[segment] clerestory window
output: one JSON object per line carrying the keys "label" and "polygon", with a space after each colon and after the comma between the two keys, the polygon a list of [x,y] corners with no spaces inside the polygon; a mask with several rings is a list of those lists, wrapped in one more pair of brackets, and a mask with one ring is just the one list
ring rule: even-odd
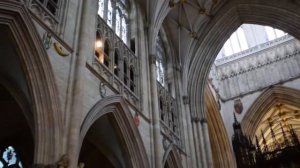
{"label": "clerestory window", "polygon": [[116,1],[110,0],[99,0],[99,2],[98,15],[115,31],[116,35],[122,39],[125,44],[127,44],[128,36],[128,5],[126,0],[114,0]]}
{"label": "clerestory window", "polygon": [[287,33],[284,32],[280,30],[267,26],[265,26],[265,29],[267,34],[268,40],[273,40],[277,38],[281,37],[287,34]]}
{"label": "clerestory window", "polygon": [[156,41],[156,45],[157,53],[156,51],[157,56],[156,63],[156,69],[157,81],[163,86],[165,86],[166,80],[166,56],[164,46],[160,35],[159,34]]}

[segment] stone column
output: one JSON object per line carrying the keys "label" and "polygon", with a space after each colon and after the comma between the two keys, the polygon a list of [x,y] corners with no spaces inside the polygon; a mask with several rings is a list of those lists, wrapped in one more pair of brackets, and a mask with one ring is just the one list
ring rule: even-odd
{"label": "stone column", "polygon": [[206,154],[207,166],[210,167],[208,168],[213,167],[213,161],[212,156],[211,145],[209,137],[208,127],[207,120],[203,118],[200,122],[201,122],[203,135],[204,140],[205,154]]}
{"label": "stone column", "polygon": [[151,97],[152,117],[152,122],[154,141],[154,154],[155,164],[155,168],[162,168],[162,155],[161,150],[163,149],[161,137],[160,128],[160,118],[159,111],[158,98],[157,89],[156,70],[156,55],[152,54],[150,56],[149,54],[150,70],[150,81],[151,87],[150,85],[151,91]]}
{"label": "stone column", "polygon": [[186,116],[182,119],[185,120],[185,124],[183,129],[186,131],[186,141],[185,141],[187,146],[186,147],[186,151],[189,158],[188,161],[189,162],[191,163],[188,163],[189,167],[193,168],[197,167],[196,160],[195,146],[194,141],[193,134],[193,130],[190,113],[189,104],[190,103],[189,98],[188,96],[183,96],[184,111],[185,113],[181,116]]}
{"label": "stone column", "polygon": [[206,146],[210,144],[206,144],[202,128],[202,125],[200,119],[198,118],[197,126],[197,130],[199,134],[200,152],[201,150],[201,159],[203,167],[205,168],[211,168],[209,167],[208,167],[207,160],[206,150]]}
{"label": "stone column", "polygon": [[197,125],[197,121],[196,119],[192,119],[192,127],[193,135],[192,133],[193,141],[194,142],[192,148],[194,152],[195,156],[194,154],[194,158],[193,162],[195,163],[193,163],[195,168],[198,167],[196,168],[200,167],[203,168],[203,164],[201,155],[200,142],[198,132]]}
{"label": "stone column", "polygon": [[94,53],[96,25],[97,5],[97,1],[90,1],[86,0],[79,3],[79,7],[82,11],[79,17],[79,21],[75,25],[80,27],[78,27],[78,43],[74,52],[72,56],[74,60],[74,70],[71,75],[73,75],[72,81],[73,85],[71,92],[70,103],[70,108],[68,111],[70,120],[70,124],[68,124],[68,139],[66,142],[67,150],[69,161],[69,167],[73,168],[77,167],[77,162],[80,150],[79,148],[80,144],[80,127],[83,120],[83,116],[82,116],[85,99],[84,98],[85,89],[84,85],[85,79],[85,71],[86,69],[85,64],[88,57],[92,57]]}

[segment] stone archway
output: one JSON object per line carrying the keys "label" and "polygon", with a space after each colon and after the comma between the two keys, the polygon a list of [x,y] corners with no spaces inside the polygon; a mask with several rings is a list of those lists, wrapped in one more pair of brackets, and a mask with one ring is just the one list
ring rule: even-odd
{"label": "stone archway", "polygon": [[234,154],[231,147],[230,140],[227,134],[226,130],[220,111],[219,105],[214,96],[212,92],[211,87],[209,83],[207,83],[205,90],[205,113],[207,116],[207,121],[210,140],[210,145],[212,150],[213,164],[214,167],[236,167],[235,162]]}
{"label": "stone archway", "polygon": [[163,158],[163,162],[164,168],[183,168],[181,162],[181,157],[175,146],[172,144],[170,144],[165,153]]}
{"label": "stone archway", "polygon": [[300,13],[299,9],[300,5],[294,1],[259,0],[231,0],[226,3],[214,16],[207,26],[203,26],[199,31],[200,36],[193,46],[197,46],[194,50],[190,52],[185,65],[183,75],[187,77],[185,85],[191,98],[191,111],[195,113],[195,115],[205,116],[203,106],[204,108],[204,91],[205,85],[210,68],[220,50],[225,42],[230,36],[241,24],[246,23],[268,25],[282,30],[290,34],[299,39],[300,35],[299,29],[300,23],[296,21],[300,19]]}
{"label": "stone archway", "polygon": [[122,96],[116,95],[118,96],[110,96],[103,99],[96,103],[87,115],[81,127],[80,136],[80,149],[83,144],[84,139],[88,133],[90,128],[100,119],[104,116],[110,115],[110,116],[113,121],[112,125],[118,133],[120,138],[122,148],[128,157],[127,164],[126,165],[134,168],[138,168],[142,167],[145,168],[149,167],[148,159],[146,153],[145,148],[137,128],[133,121],[133,118],[128,107],[126,102]]}
{"label": "stone archway", "polygon": [[1,30],[6,29],[9,40],[14,48],[20,64],[22,71],[24,74],[26,83],[30,97],[34,119],[34,164],[40,165],[52,164],[56,162],[61,152],[60,143],[60,138],[62,127],[62,122],[58,100],[57,92],[54,77],[48,57],[30,16],[27,9],[22,1],[9,0],[0,2],[0,22]]}
{"label": "stone archway", "polygon": [[278,103],[283,103],[291,105],[300,108],[300,91],[295,89],[282,86],[272,86],[272,87],[263,92],[253,103],[246,113],[241,123],[243,131],[245,132],[253,139],[255,135],[255,131],[256,131],[262,119],[265,115],[265,111],[266,113],[271,107],[276,105]]}

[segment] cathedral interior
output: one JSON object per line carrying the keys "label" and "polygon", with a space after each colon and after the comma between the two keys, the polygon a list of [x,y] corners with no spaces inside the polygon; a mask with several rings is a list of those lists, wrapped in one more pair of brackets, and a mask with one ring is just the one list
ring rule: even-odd
{"label": "cathedral interior", "polygon": [[300,168],[300,40],[300,0],[2,0],[0,3],[0,102],[1,106],[0,121],[0,168],[196,168]]}

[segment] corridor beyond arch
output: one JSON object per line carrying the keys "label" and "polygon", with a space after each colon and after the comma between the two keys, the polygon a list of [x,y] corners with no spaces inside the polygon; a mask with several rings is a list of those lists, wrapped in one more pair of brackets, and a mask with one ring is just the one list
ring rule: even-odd
{"label": "corridor beyond arch", "polygon": [[274,106],[279,103],[282,103],[294,106],[300,108],[300,91],[296,89],[291,88],[282,86],[272,86],[261,94],[253,103],[249,109],[247,111],[241,122],[242,127],[243,131],[249,135],[252,139],[255,137],[255,132],[257,129],[262,119],[267,111]]}

